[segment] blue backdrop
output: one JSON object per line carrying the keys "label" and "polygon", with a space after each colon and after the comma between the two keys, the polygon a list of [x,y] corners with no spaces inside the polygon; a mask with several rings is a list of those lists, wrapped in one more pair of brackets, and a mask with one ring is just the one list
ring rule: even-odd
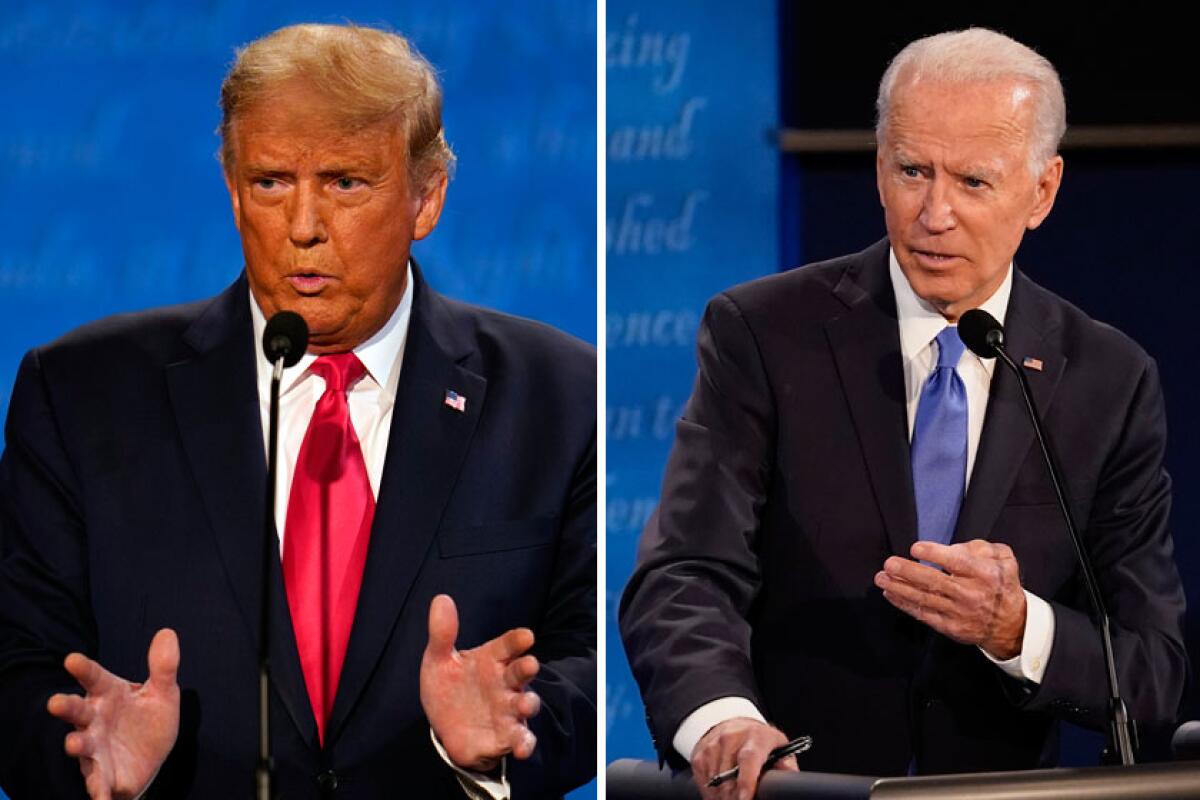
{"label": "blue backdrop", "polygon": [[749,0],[736,4],[679,0],[609,0],[607,7],[607,244],[607,509],[607,758],[653,757],[638,691],[625,660],[616,625],[617,600],[633,566],[637,538],[656,501],[675,422],[693,380],[695,334],[706,299],[727,286],[777,269],[778,154],[768,134],[777,124],[777,83],[774,0]]}
{"label": "blue backdrop", "polygon": [[[546,321],[595,342],[596,8],[589,0],[530,0],[424,3],[213,0],[188,4],[163,0],[92,0],[83,3],[7,1],[0,10],[0,105],[5,112],[0,131],[0,415],[4,414],[19,357],[28,349],[87,321],[115,312],[203,298],[228,285],[241,269],[241,251],[217,161],[218,89],[236,47],[285,24],[308,21],[383,24],[407,35],[439,69],[445,89],[445,126],[460,163],[437,231],[413,248],[432,285],[449,295]],[[594,798],[594,787],[575,795]]]}

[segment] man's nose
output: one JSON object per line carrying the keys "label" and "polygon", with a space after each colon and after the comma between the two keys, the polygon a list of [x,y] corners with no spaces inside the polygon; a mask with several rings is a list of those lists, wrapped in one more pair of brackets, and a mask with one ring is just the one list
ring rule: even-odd
{"label": "man's nose", "polygon": [[292,196],[289,211],[289,238],[296,247],[306,248],[327,241],[327,232],[323,218],[322,201],[316,189],[302,185],[298,186]]}
{"label": "man's nose", "polygon": [[950,188],[946,180],[938,176],[928,183],[923,201],[919,220],[925,229],[932,233],[938,233],[953,229],[956,225],[956,219],[950,195]]}

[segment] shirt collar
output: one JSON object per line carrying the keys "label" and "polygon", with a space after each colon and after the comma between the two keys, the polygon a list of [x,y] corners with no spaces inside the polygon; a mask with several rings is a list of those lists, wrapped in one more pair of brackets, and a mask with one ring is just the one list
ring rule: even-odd
{"label": "shirt collar", "polygon": [[[399,376],[399,369],[406,344],[414,293],[413,273],[410,262],[406,267],[406,287],[398,305],[382,328],[366,341],[352,349],[366,369],[369,376],[383,389],[385,398],[394,398]],[[272,367],[260,345],[267,322],[251,291],[250,302],[255,349],[257,354],[256,365],[260,398],[269,398]],[[307,375],[308,369],[317,358],[314,354],[306,352],[295,366],[285,371],[280,386],[281,395],[288,393]]]}
{"label": "shirt collar", "polygon": [[[889,273],[896,300],[902,358],[905,365],[923,353],[937,335],[948,323],[938,310],[916,294],[901,269],[893,249],[889,249]],[[1010,261],[1005,279],[993,294],[979,307],[990,314],[1003,326],[1011,292],[1014,268]],[[995,364],[995,359],[979,359],[990,376]]]}

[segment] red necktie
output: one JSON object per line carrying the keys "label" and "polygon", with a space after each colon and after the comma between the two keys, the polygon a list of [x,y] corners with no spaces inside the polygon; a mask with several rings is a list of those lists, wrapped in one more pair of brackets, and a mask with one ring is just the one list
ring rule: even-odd
{"label": "red necktie", "polygon": [[321,743],[332,707],[358,600],[375,504],[361,447],[350,419],[346,392],[366,371],[353,352],[319,357],[309,369],[323,378],[327,387],[317,403],[302,444],[293,477],[286,520],[283,556],[283,576],[302,668]]}

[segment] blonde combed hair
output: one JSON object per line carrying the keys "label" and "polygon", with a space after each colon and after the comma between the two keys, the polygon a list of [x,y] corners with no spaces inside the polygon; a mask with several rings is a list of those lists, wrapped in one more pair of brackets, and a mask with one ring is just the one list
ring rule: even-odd
{"label": "blonde combed hair", "polygon": [[407,148],[409,175],[414,187],[423,191],[430,180],[439,173],[450,174],[455,157],[445,138],[441,117],[442,93],[433,67],[404,37],[379,29],[354,25],[301,24],[281,28],[241,48],[222,85],[220,101],[223,114],[219,132],[221,138],[220,161],[228,173],[235,159],[233,127],[239,115],[286,83],[301,78],[330,99],[335,112],[348,128],[359,128],[395,117],[402,129]]}

